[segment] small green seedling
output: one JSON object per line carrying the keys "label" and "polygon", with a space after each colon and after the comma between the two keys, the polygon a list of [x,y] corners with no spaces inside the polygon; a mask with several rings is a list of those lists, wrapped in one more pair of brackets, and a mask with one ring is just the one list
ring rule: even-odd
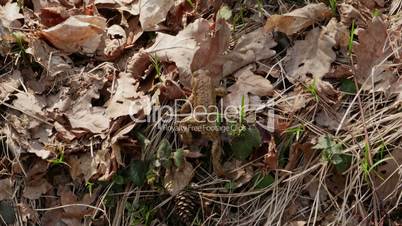
{"label": "small green seedling", "polygon": [[332,11],[335,16],[337,12],[337,0],[329,0],[329,4]]}
{"label": "small green seedling", "polygon": [[319,101],[318,88],[317,90],[316,80],[314,79],[312,83],[308,85],[307,90],[315,99],[317,103]]}
{"label": "small green seedling", "polygon": [[152,64],[156,72],[156,78],[159,78],[161,75],[162,71],[162,67],[161,63],[159,59],[156,55],[150,57],[151,61]]}
{"label": "small green seedling", "polygon": [[88,190],[90,194],[91,197],[92,195],[92,194],[94,183],[89,181],[88,180],[85,184],[85,186]]}
{"label": "small green seedling", "polygon": [[364,147],[363,152],[364,150],[364,157],[361,163],[361,167],[365,176],[367,177],[369,174],[381,164],[390,159],[392,159],[390,157],[386,158],[384,158],[384,151],[386,148],[385,144],[382,144],[382,145],[379,152],[374,158],[372,166],[370,163],[369,154],[369,146],[367,143]]}
{"label": "small green seedling", "polygon": [[239,26],[245,23],[244,16],[245,18],[244,12],[245,14],[245,10],[243,6],[241,6],[240,10],[232,17],[233,23],[233,28],[235,32],[238,25]]}
{"label": "small green seedling", "polygon": [[257,0],[257,7],[259,12],[259,16],[262,16],[264,13],[264,7],[263,0]]}
{"label": "small green seedling", "polygon": [[231,9],[227,6],[226,5],[224,6],[220,9],[219,10],[217,13],[217,19],[223,19],[227,21],[232,17],[232,13]]}
{"label": "small green seedling", "polygon": [[137,204],[126,202],[125,208],[128,213],[129,214],[130,214],[133,220],[132,219],[131,225],[147,225],[145,226],[151,225],[151,223],[154,218],[154,213],[152,208],[148,205],[144,203]]}
{"label": "small green seedling", "polygon": [[216,115],[216,126],[221,126],[223,122],[223,117],[221,113],[217,112]]}
{"label": "small green seedling", "polygon": [[192,0],[186,0],[187,2],[191,7],[192,8],[194,8],[194,4]]}
{"label": "small green seedling", "polygon": [[257,173],[255,177],[254,175],[253,182],[254,186],[252,186],[256,189],[263,189],[269,187],[275,182],[275,178],[270,174],[264,175],[261,173]]}
{"label": "small green seedling", "polygon": [[16,56],[15,65],[17,65],[19,61],[20,58],[25,59],[27,54],[26,55],[27,44],[25,40],[24,39],[24,34],[20,32],[13,32],[12,35],[14,38],[16,46],[14,47],[13,51]]}
{"label": "small green seedling", "polygon": [[239,114],[239,118],[238,122],[233,122],[229,124],[229,135],[232,136],[239,136],[246,130],[245,121],[245,114],[246,116],[245,109],[245,98],[243,94],[241,101],[241,104]]}
{"label": "small green seedling", "polygon": [[372,14],[373,17],[377,17],[381,15],[380,11],[377,9],[375,9]]}
{"label": "small green seedling", "polygon": [[287,129],[286,132],[287,133],[291,135],[294,135],[296,140],[296,141],[300,141],[299,140],[302,135],[304,131],[304,126],[302,125],[298,125],[298,126],[290,128]]}
{"label": "small green seedling", "polygon": [[241,124],[243,124],[245,120],[245,98],[243,94],[242,96],[241,103],[241,107],[239,115],[240,123]]}
{"label": "small green seedling", "polygon": [[328,134],[327,134],[320,137],[317,144],[312,148],[317,149],[323,150],[322,151],[322,158],[326,161],[334,165],[339,172],[343,172],[349,168],[350,162],[351,159],[349,155],[342,153],[343,148],[342,144],[337,143],[336,141],[331,138]]}
{"label": "small green seedling", "polygon": [[353,19],[350,33],[350,35],[348,43],[348,52],[350,56],[352,53],[353,48],[353,44],[354,36],[356,28],[355,26],[355,22]]}
{"label": "small green seedling", "polygon": [[58,146],[57,145],[56,150],[58,154],[58,155],[55,159],[47,160],[53,165],[65,165],[71,167],[65,162],[64,155],[64,146]]}

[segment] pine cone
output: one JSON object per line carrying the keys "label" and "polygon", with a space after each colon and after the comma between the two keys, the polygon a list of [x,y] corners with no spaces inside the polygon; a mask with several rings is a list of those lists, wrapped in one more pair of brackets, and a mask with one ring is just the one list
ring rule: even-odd
{"label": "pine cone", "polygon": [[189,191],[187,191],[183,190],[176,195],[174,199],[175,205],[175,212],[178,216],[182,222],[183,224],[187,225],[191,225],[191,224],[197,213],[197,211],[200,206],[200,201],[198,195]]}

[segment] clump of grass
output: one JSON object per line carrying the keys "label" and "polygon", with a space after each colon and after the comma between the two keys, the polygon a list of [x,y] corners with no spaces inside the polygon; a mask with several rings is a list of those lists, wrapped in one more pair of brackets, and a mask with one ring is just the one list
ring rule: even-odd
{"label": "clump of grass", "polygon": [[295,141],[299,141],[299,140],[301,137],[305,129],[303,125],[297,125],[297,126],[290,128],[287,129],[286,132],[287,133],[292,137],[295,137]]}
{"label": "clump of grass", "polygon": [[352,24],[349,38],[348,45],[348,52],[350,56],[352,53],[353,48],[353,44],[354,36],[356,28],[355,26],[355,22],[353,19]]}
{"label": "clump of grass", "polygon": [[156,78],[160,78],[160,77],[162,73],[162,65],[159,59],[156,55],[150,57],[151,61],[152,64],[154,69],[155,69],[156,74]]}
{"label": "clump of grass", "polygon": [[311,84],[310,83],[307,87],[307,90],[315,99],[317,103],[319,100],[319,98],[317,86],[316,79],[314,79]]}
{"label": "clump of grass", "polygon": [[329,0],[329,4],[332,11],[335,16],[337,12],[337,0]]}

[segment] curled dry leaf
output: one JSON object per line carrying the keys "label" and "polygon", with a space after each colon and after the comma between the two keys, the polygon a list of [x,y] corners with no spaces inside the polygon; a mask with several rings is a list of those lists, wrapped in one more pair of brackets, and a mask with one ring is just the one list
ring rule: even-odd
{"label": "curled dry leaf", "polygon": [[113,25],[107,29],[107,36],[105,40],[105,46],[104,53],[108,58],[113,59],[117,57],[122,53],[127,42],[127,36],[125,30],[120,26],[116,24]]}
{"label": "curled dry leaf", "polygon": [[160,22],[164,21],[170,9],[175,5],[175,1],[173,0],[166,0],[162,1],[158,0],[144,0],[140,1],[140,15],[139,19],[141,23],[142,29],[145,31],[150,31],[155,30],[159,27],[157,26]]}
{"label": "curled dry leaf", "polygon": [[77,15],[70,17],[62,23],[55,26],[42,31],[42,35],[57,48],[69,53],[79,52],[87,54],[91,54],[95,53],[101,42],[101,40],[106,28],[106,19],[102,17],[92,16]]}
{"label": "curled dry leaf", "polygon": [[266,59],[271,57],[275,55],[275,51],[270,48],[276,47],[276,43],[274,40],[271,32],[266,32],[260,28],[241,37],[238,42],[234,48],[225,58],[225,62],[223,66],[223,76],[226,76],[236,71],[240,68],[249,64],[256,61]]}
{"label": "curled dry leaf", "polygon": [[100,91],[104,86],[106,80],[103,75],[100,75],[96,73],[82,73],[72,76],[72,80],[69,85],[69,89],[61,89],[59,93],[53,97],[54,101],[47,110],[50,112],[57,112],[63,114],[68,119],[67,123],[64,119],[58,122],[60,123],[71,131],[73,129],[75,135],[84,134],[90,132],[97,134],[102,132],[109,128],[109,120],[106,115],[104,107],[97,106],[93,106],[93,100],[100,99]]}
{"label": "curled dry leaf", "polygon": [[180,169],[178,168],[169,168],[166,172],[166,174],[164,178],[164,186],[167,191],[173,196],[177,194],[187,186],[190,182],[193,176],[193,167],[189,162],[185,161],[184,161],[183,165]]}
{"label": "curled dry leaf", "polygon": [[356,71],[356,79],[359,84],[361,84],[363,89],[368,90],[373,89],[376,91],[383,90],[388,90],[391,85],[394,81],[393,75],[388,71],[385,62],[391,50],[386,44],[387,42],[387,26],[380,17],[374,17],[371,23],[370,21],[366,30],[360,30],[358,34],[359,39],[359,43],[354,46],[354,50],[356,54],[356,62],[357,66]]}
{"label": "curled dry leaf", "polygon": [[19,13],[20,9],[17,2],[13,2],[9,1],[3,6],[0,5],[0,18],[1,24],[5,27],[10,27],[11,23],[15,21],[16,20],[24,18],[24,16],[23,15]]}
{"label": "curled dry leaf", "polygon": [[270,81],[263,77],[255,74],[251,70],[251,66],[244,68],[236,73],[235,76],[237,79],[236,83],[227,89],[230,93],[225,96],[223,101],[224,101],[225,106],[240,106],[242,102],[242,98],[244,97],[246,106],[250,104],[249,95],[260,96],[269,96],[273,95],[273,87],[270,82]]}
{"label": "curled dry leaf", "polygon": [[140,25],[139,18],[140,17],[132,17],[127,21],[128,25],[127,34],[127,45],[133,45],[140,37],[143,34],[143,30]]}
{"label": "curled dry leaf", "polygon": [[267,152],[264,156],[264,160],[265,168],[273,170],[277,169],[278,165],[278,152],[276,146],[275,140],[273,139],[271,139],[268,144],[268,148]]}
{"label": "curled dry leaf", "polygon": [[138,79],[142,78],[144,73],[151,63],[151,58],[149,54],[142,49],[141,49],[136,53],[128,60],[127,67],[127,73],[129,73],[133,78]]}
{"label": "curled dry leaf", "polygon": [[289,13],[281,15],[273,15],[269,17],[265,25],[264,29],[268,32],[275,31],[279,31],[284,33],[288,35],[292,35],[318,22],[328,19],[332,17],[332,13],[330,9],[323,3],[317,4],[309,4],[302,8],[297,9]]}

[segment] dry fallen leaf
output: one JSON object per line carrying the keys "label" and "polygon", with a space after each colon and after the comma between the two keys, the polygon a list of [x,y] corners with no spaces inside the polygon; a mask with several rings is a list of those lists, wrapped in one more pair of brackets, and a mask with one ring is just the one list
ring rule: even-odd
{"label": "dry fallen leaf", "polygon": [[308,223],[305,221],[291,221],[293,222],[289,222],[284,225],[286,226],[304,226]]}
{"label": "dry fallen leaf", "polygon": [[316,116],[315,119],[316,122],[319,126],[328,128],[329,130],[336,131],[338,128],[343,116],[345,115],[340,112],[335,111],[337,110],[329,111],[321,110],[323,111],[319,111]]}
{"label": "dry fallen leaf", "polygon": [[173,168],[171,168],[167,170],[164,180],[164,186],[171,195],[173,196],[177,194],[187,186],[190,182],[193,176],[193,167],[190,162],[184,161],[183,165],[180,169],[178,168],[171,169]]}
{"label": "dry fallen leaf", "polygon": [[63,22],[55,26],[42,31],[42,35],[51,43],[57,48],[62,50],[68,53],[81,52],[79,53],[91,54],[95,53],[101,42],[101,39],[106,29],[106,19],[102,17],[94,16],[90,16],[78,15],[76,16],[72,16]]}
{"label": "dry fallen leaf", "polygon": [[103,87],[106,79],[102,76],[97,74],[89,74],[83,73],[73,77],[78,80],[71,83],[70,86],[71,90],[65,96],[61,95],[62,98],[58,98],[58,102],[54,104],[53,109],[56,111],[61,112],[67,117],[72,129],[81,129],[97,134],[104,132],[109,128],[109,119],[106,114],[106,108],[99,106],[93,106],[92,100],[100,98],[100,91]]}
{"label": "dry fallen leaf", "polygon": [[41,179],[32,181],[31,183],[25,185],[23,192],[23,197],[33,200],[40,198],[42,195],[49,191],[52,187],[52,185],[50,185],[46,179],[42,178]]}
{"label": "dry fallen leaf", "polygon": [[384,7],[384,0],[359,0],[359,2],[360,2],[365,6],[370,9],[374,9],[378,7]]}
{"label": "dry fallen leaf", "polygon": [[366,30],[360,30],[358,34],[359,39],[359,43],[354,46],[354,50],[356,54],[356,61],[357,67],[355,76],[358,83],[361,84],[363,89],[367,90],[374,89],[375,91],[382,90],[388,90],[393,82],[393,75],[385,70],[387,70],[386,60],[390,52],[389,46],[386,46],[387,40],[387,26],[380,17],[374,17],[371,23],[370,21]]}
{"label": "dry fallen leaf", "polygon": [[17,97],[13,102],[13,106],[17,109],[25,113],[27,113],[36,116],[40,115],[44,115],[44,114],[43,110],[46,104],[44,103],[46,103],[45,99],[40,96],[30,93],[20,92],[14,95]]}
{"label": "dry fallen leaf", "polygon": [[361,16],[360,12],[356,8],[349,4],[345,3],[341,3],[339,6],[340,20],[342,24],[349,26],[351,25],[353,21],[361,20]]}
{"label": "dry fallen leaf", "polygon": [[66,158],[66,163],[71,167],[69,171],[71,176],[74,181],[82,181],[83,178],[85,181],[89,181],[93,175],[97,174],[97,168],[93,167],[91,163],[93,160],[93,158],[90,153],[87,152],[82,154],[76,155],[71,155]]}
{"label": "dry fallen leaf", "polygon": [[30,205],[26,203],[18,203],[17,206],[18,209],[23,222],[28,223],[29,220],[35,224],[37,224],[39,220],[38,217],[38,213],[32,209]]}
{"label": "dry fallen leaf", "polygon": [[122,116],[130,115],[131,116],[136,114],[142,111],[146,115],[150,114],[151,108],[151,104],[149,96],[145,95],[141,92],[137,92],[138,86],[138,82],[128,73],[120,73],[120,78],[117,79],[117,86],[116,91],[113,96],[109,101],[107,105],[106,113],[109,118],[113,119]]}
{"label": "dry fallen leaf", "polygon": [[[372,175],[374,185],[376,189],[376,192],[381,200],[385,201],[389,201],[393,199],[398,197],[398,195],[402,190],[401,183],[400,179],[402,174],[401,168],[402,160],[402,149],[396,149],[390,153],[388,160],[384,161],[375,171]],[[387,155],[384,159],[388,157]]]}
{"label": "dry fallen leaf", "polygon": [[122,53],[127,42],[127,36],[125,30],[120,26],[116,24],[114,24],[107,29],[107,37],[105,41],[105,46],[104,53],[107,57],[111,59],[115,59],[117,57]]}
{"label": "dry fallen leaf", "polygon": [[231,161],[226,161],[223,166],[226,173],[227,172],[228,172],[227,177],[232,181],[231,186],[233,189],[238,188],[251,181],[254,175],[254,171],[252,166],[251,165],[247,166],[244,166],[244,162],[234,159]]}
{"label": "dry fallen leaf", "polygon": [[12,199],[13,193],[13,183],[11,179],[11,178],[0,179],[0,201],[8,199]]}
{"label": "dry fallen leaf", "polygon": [[151,64],[151,58],[149,54],[142,49],[141,49],[133,55],[127,62],[127,73],[129,73],[133,78],[138,79],[142,78],[146,70]]}
{"label": "dry fallen leaf", "polygon": [[48,72],[49,70],[49,75],[54,76],[60,73],[68,73],[72,68],[73,63],[71,59],[67,55],[62,53],[51,47],[44,41],[38,39],[33,41],[29,43],[29,48],[25,51],[30,54],[34,57],[35,61],[42,65]]}
{"label": "dry fallen leaf", "polygon": [[322,31],[318,28],[313,28],[307,35],[305,40],[296,41],[294,46],[288,52],[285,63],[285,67],[289,81],[293,83],[302,82],[307,82],[311,78],[319,80],[327,73],[329,72],[331,64],[335,59],[336,55],[332,48],[336,43],[334,35],[328,34],[324,28]]}
{"label": "dry fallen leaf", "polygon": [[185,96],[185,93],[181,88],[175,81],[167,79],[161,85],[159,89],[160,89],[160,98],[166,100],[173,100],[181,98]]}
{"label": "dry fallen leaf", "polygon": [[66,20],[70,15],[66,8],[62,6],[57,6],[53,7],[46,7],[41,9],[40,12],[39,16],[41,20],[41,23],[47,27],[51,27],[56,25]]}
{"label": "dry fallen leaf", "polygon": [[265,25],[264,30],[268,32],[275,31],[279,31],[284,33],[288,35],[292,35],[318,22],[322,21],[331,17],[332,13],[330,9],[323,3],[317,4],[309,4],[302,8],[297,9],[289,13],[281,15],[273,15],[269,17]]}
{"label": "dry fallen leaf", "polygon": [[[60,200],[62,205],[77,204],[75,203],[89,205],[97,199],[96,190],[92,195],[88,193],[87,193],[83,196],[81,200],[78,200],[78,197],[71,191],[70,191],[68,187],[59,187],[59,191],[58,192],[60,196]],[[94,210],[91,208],[89,208],[85,206],[76,206],[72,206],[64,207],[65,215],[66,217],[71,218],[76,218],[77,220],[81,220],[84,216],[89,214]]]}
{"label": "dry fallen leaf", "polygon": [[140,5],[140,17],[139,17],[142,27],[143,31],[150,31],[155,30],[159,27],[157,26],[160,22],[164,21],[170,9],[174,6],[175,2],[174,0],[166,0],[162,1],[158,0],[142,0]]}
{"label": "dry fallen leaf", "polygon": [[240,106],[242,102],[242,98],[245,97],[245,106],[250,104],[249,98],[249,94],[257,96],[269,96],[273,95],[273,87],[270,82],[270,81],[263,77],[255,74],[251,71],[251,67],[246,67],[236,72],[235,76],[237,79],[236,83],[227,89],[230,93],[225,96],[223,101],[226,106]]}
{"label": "dry fallen leaf", "polygon": [[76,128],[85,129],[95,134],[101,133],[109,128],[109,120],[106,114],[106,109],[102,107],[92,106],[91,101],[93,98],[97,98],[99,97],[94,90],[87,90],[89,91],[78,99],[76,101],[71,110],[65,113],[70,123],[72,128]]}
{"label": "dry fallen leaf", "polygon": [[297,85],[294,90],[285,94],[275,94],[274,97],[278,99],[280,95],[282,100],[278,104],[277,102],[277,107],[283,111],[290,114],[295,113],[300,110],[306,107],[311,100],[312,102],[313,98],[308,94],[304,94],[305,88],[301,85]]}
{"label": "dry fallen leaf", "polygon": [[276,146],[275,140],[273,139],[271,139],[268,144],[268,148],[267,152],[264,156],[264,164],[266,169],[274,170],[277,169],[278,165],[278,152]]}
{"label": "dry fallen leaf", "polygon": [[9,1],[3,6],[0,5],[0,20],[3,26],[6,27],[10,27],[11,23],[15,21],[16,20],[24,18],[24,16],[23,15],[19,13],[20,9],[17,2],[13,2]]}
{"label": "dry fallen leaf", "polygon": [[9,98],[7,98],[11,93],[16,91],[19,87],[22,80],[21,72],[17,70],[15,70],[10,74],[3,76],[0,79],[0,99],[1,101],[5,101]]}
{"label": "dry fallen leaf", "polygon": [[175,36],[167,34],[162,33],[158,33],[157,37],[155,41],[154,45],[145,50],[148,53],[152,56],[156,56],[160,61],[170,61],[176,63],[177,66],[181,75],[185,77],[190,77],[191,73],[191,65],[194,59],[196,53],[200,47],[199,44],[204,43],[209,31],[209,24],[207,20],[203,19],[198,19],[190,24],[181,31]]}
{"label": "dry fallen leaf", "polygon": [[275,51],[270,48],[275,48],[276,44],[274,40],[271,32],[266,32],[260,28],[241,37],[236,45],[233,50],[224,57],[225,61],[223,67],[223,76],[226,76],[236,71],[242,67],[254,62],[257,61],[269,58],[275,55]]}

